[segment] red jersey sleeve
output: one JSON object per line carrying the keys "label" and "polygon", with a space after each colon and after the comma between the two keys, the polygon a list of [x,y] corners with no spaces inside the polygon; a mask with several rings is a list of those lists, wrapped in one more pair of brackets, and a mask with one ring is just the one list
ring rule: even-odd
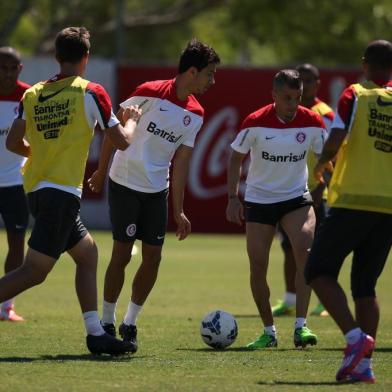
{"label": "red jersey sleeve", "polygon": [[108,124],[111,117],[112,109],[112,105],[111,100],[105,89],[99,84],[95,83],[89,82],[86,89],[86,94],[91,94],[99,110],[100,114],[102,118],[102,123],[105,124],[105,128],[109,128]]}
{"label": "red jersey sleeve", "polygon": [[345,125],[345,129],[348,129],[350,122],[353,109],[355,100],[355,92],[353,87],[351,86],[350,86],[344,90],[339,99],[337,108],[337,112],[339,116]]}

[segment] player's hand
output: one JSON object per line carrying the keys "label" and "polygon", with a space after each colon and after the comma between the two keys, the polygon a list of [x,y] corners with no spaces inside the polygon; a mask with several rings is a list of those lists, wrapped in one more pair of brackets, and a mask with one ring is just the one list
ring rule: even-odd
{"label": "player's hand", "polygon": [[177,224],[177,225],[176,235],[179,241],[183,240],[190,234],[191,230],[191,224],[190,222],[183,212],[182,211],[179,215],[175,215],[174,218]]}
{"label": "player's hand", "polygon": [[333,162],[330,161],[323,163],[318,162],[314,168],[313,173],[315,178],[317,182],[319,182],[323,184],[327,184],[327,177],[332,173],[334,168],[332,163]]}
{"label": "player's hand", "polygon": [[137,123],[139,120],[142,114],[142,109],[140,109],[138,105],[131,105],[124,110],[123,114],[123,118],[124,124],[129,120],[133,121]]}
{"label": "player's hand", "polygon": [[95,193],[99,193],[102,191],[105,181],[105,173],[100,172],[97,169],[87,181],[89,187],[91,191]]}
{"label": "player's hand", "polygon": [[237,196],[236,198],[229,199],[226,210],[226,219],[230,222],[237,224],[241,226],[244,220],[244,209],[243,205]]}

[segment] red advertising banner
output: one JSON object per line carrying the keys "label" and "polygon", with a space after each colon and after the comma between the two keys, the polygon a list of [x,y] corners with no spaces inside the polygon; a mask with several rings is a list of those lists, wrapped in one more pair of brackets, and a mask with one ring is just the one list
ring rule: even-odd
{"label": "red advertising banner", "polygon": [[[204,95],[198,98],[205,109],[204,125],[198,136],[195,147],[190,168],[188,185],[185,197],[185,213],[191,221],[193,232],[210,232],[223,233],[243,231],[244,229],[227,222],[225,218],[226,199],[226,173],[228,156],[230,149],[230,144],[238,131],[242,120],[251,112],[271,102],[272,78],[279,69],[250,69],[222,68],[216,72],[216,84]],[[118,68],[117,91],[117,103],[128,97],[137,85],[149,80],[168,79],[176,76],[176,69],[172,67],[156,67],[122,66]],[[322,70],[319,97],[334,107],[342,90],[349,84],[357,81],[361,74],[359,70],[346,70],[342,69]],[[170,221],[169,228],[174,229],[173,222]]]}

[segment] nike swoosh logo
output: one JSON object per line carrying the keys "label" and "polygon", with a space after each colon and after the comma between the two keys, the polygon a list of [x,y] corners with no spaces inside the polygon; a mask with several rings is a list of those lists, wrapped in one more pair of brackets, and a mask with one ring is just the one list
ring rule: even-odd
{"label": "nike swoosh logo", "polygon": [[265,139],[268,140],[275,138],[275,136],[269,137],[266,136]]}
{"label": "nike swoosh logo", "polygon": [[159,236],[158,234],[157,239],[159,240],[164,238],[166,236],[162,235],[164,236]]}
{"label": "nike swoosh logo", "polygon": [[51,94],[44,96],[43,96],[41,91],[38,98],[38,101],[42,103],[43,102],[47,101],[48,99],[52,98],[58,94],[66,88],[67,87],[63,87],[63,88]]}
{"label": "nike swoosh logo", "polygon": [[160,108],[160,111],[168,111],[168,109]]}
{"label": "nike swoosh logo", "polygon": [[392,105],[392,101],[383,101],[379,95],[377,99],[377,104],[380,106],[390,106]]}

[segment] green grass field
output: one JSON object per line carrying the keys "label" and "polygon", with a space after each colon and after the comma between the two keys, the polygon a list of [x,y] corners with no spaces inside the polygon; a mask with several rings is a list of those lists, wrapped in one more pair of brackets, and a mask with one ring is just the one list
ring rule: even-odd
{"label": "green grass field", "polygon": [[[248,282],[248,263],[245,250],[245,238],[241,235],[194,235],[180,244],[172,234],[167,237],[159,279],[138,320],[139,351],[133,356],[116,358],[90,356],[85,345],[85,332],[74,289],[74,264],[67,255],[63,256],[44,284],[20,295],[17,300],[17,310],[28,320],[24,323],[14,324],[7,322],[0,323],[0,357],[1,391],[232,391],[328,391],[335,387],[343,391],[371,390],[378,391],[391,391],[392,313],[390,282],[391,271],[389,262],[379,283],[378,293],[382,314],[374,361],[377,384],[373,386],[365,385],[339,385],[334,383],[334,375],[341,361],[344,339],[330,318],[308,317],[308,325],[319,335],[319,345],[305,350],[294,349],[292,339],[294,317],[276,318],[279,341],[279,348],[254,352],[244,351],[243,346],[261,332],[261,324],[251,294]],[[202,341],[199,334],[200,321],[205,314],[213,309],[223,309],[235,315],[239,326],[239,335],[234,344],[224,351],[216,351],[207,347]],[[271,253],[269,276],[272,304],[283,295],[282,255],[276,240]],[[102,301],[103,277],[111,250],[111,234],[106,232],[93,232],[100,252],[98,283],[100,306]],[[140,261],[140,255],[136,255],[127,270],[127,278],[118,306],[117,319],[121,321],[129,299],[131,278]],[[0,231],[0,259],[4,259],[6,244],[4,231]],[[341,278],[342,285],[348,287],[349,261],[345,264]],[[313,295],[311,307],[317,302]]]}

